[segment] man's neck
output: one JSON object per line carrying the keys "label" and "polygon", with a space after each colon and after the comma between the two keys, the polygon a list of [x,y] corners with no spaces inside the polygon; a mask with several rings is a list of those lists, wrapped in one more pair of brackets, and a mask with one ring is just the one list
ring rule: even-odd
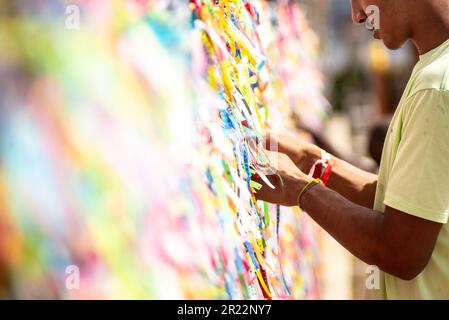
{"label": "man's neck", "polygon": [[412,30],[412,40],[420,55],[424,54],[436,48],[449,39],[449,5],[439,8],[432,8],[430,14],[422,14],[417,20],[415,24],[416,27]]}

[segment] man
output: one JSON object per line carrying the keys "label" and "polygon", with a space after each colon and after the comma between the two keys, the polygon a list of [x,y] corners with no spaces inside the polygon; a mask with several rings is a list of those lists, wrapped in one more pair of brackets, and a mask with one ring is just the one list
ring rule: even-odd
{"label": "man", "polygon": [[267,145],[273,145],[273,140],[277,140],[279,153],[269,152],[271,156],[278,156],[278,161],[273,163],[281,179],[271,176],[270,178],[277,187],[274,191],[265,185],[257,194],[258,199],[289,206],[299,205],[320,225],[353,254],[370,265],[375,265],[384,271],[384,297],[388,299],[449,299],[449,184],[449,0],[352,0],[353,21],[363,24],[369,17],[365,9],[374,4],[380,11],[380,29],[373,34],[391,49],[397,49],[410,39],[419,51],[420,59],[413,72],[391,124],[385,143],[379,175],[367,173],[335,157],[332,158],[333,168],[327,187],[307,176],[314,163],[321,158],[321,151],[318,147],[304,143],[292,137],[267,135]]}

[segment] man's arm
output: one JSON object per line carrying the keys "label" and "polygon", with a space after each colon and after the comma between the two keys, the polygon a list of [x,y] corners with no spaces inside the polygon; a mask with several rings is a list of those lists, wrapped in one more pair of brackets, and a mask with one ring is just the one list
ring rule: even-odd
{"label": "man's arm", "polygon": [[379,213],[367,208],[352,203],[337,193],[321,185],[312,189],[304,195],[301,201],[302,208],[322,227],[342,245],[354,255],[366,263],[377,266],[382,270],[404,280],[411,280],[420,274],[426,266],[433,252],[438,235],[442,227],[442,224],[419,218],[388,207],[384,214]]}
{"label": "man's arm", "polygon": [[[301,207],[322,227],[350,252],[368,264],[377,265],[380,269],[401,279],[408,280],[415,278],[426,266],[432,254],[442,224],[419,218],[388,207],[384,215],[350,201],[338,193],[321,185],[318,185],[307,191],[301,199]],[[265,185],[256,195],[257,199],[288,206],[297,206],[298,196],[303,187],[307,184],[310,178],[300,171],[288,156],[284,154],[278,154],[276,160],[276,167],[278,176],[282,177],[282,181],[274,176],[269,178],[276,187],[274,191]]]}
{"label": "man's arm", "polygon": [[345,161],[332,156],[333,167],[331,175],[327,186],[341,195],[354,203],[367,208],[373,208],[377,185],[378,176],[374,174],[364,171],[352,165]]}
{"label": "man's arm", "polygon": [[[360,169],[332,155],[333,168],[328,187],[334,190],[351,201],[364,207],[373,208],[378,176]],[[301,171],[306,173],[310,171],[315,162],[321,158],[321,149],[314,145],[307,143],[292,135],[285,135],[274,133],[269,133],[266,137],[266,145],[267,149],[280,152],[288,155],[291,159]]]}

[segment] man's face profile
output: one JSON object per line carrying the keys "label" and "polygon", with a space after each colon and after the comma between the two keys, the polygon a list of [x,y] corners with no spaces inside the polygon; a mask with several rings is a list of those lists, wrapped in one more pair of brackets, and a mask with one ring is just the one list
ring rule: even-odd
{"label": "man's face profile", "polygon": [[410,28],[411,6],[416,4],[406,0],[351,0],[352,12],[352,18],[354,22],[360,24],[364,23],[369,31],[373,33],[373,37],[383,41],[386,46],[390,49],[398,49],[410,38]]}

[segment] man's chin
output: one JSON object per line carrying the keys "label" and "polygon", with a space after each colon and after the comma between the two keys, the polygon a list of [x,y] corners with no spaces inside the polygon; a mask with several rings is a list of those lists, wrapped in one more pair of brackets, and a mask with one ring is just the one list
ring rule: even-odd
{"label": "man's chin", "polygon": [[391,50],[397,50],[403,47],[403,43],[401,43],[390,41],[387,40],[382,38],[383,39],[381,39],[386,47]]}
{"label": "man's chin", "polygon": [[399,49],[405,44],[397,41],[395,41],[390,37],[386,36],[386,37],[382,35],[381,30],[376,30],[375,32],[374,30],[373,37],[376,39],[382,41],[387,48],[391,50],[395,50]]}

